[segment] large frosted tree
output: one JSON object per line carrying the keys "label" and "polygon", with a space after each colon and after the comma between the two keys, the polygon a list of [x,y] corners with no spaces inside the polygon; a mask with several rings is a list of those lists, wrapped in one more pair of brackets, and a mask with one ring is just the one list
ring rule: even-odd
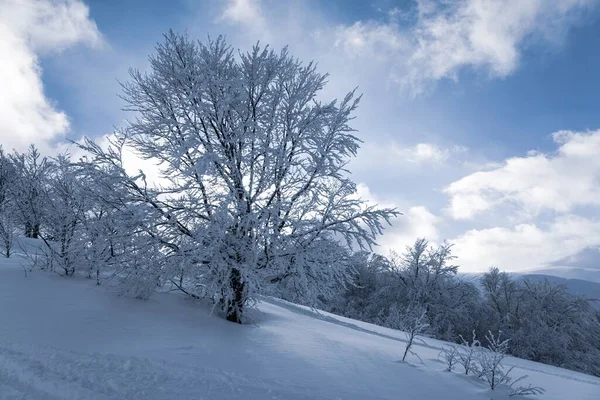
{"label": "large frosted tree", "polygon": [[[327,75],[318,74],[314,63],[304,64],[289,55],[287,49],[277,52],[258,45],[246,53],[237,53],[221,38],[202,44],[170,31],[151,58],[148,73],[132,70],[130,82],[123,84],[123,97],[135,118],[117,136],[109,150],[90,142],[83,146],[92,154],[95,170],[104,174],[104,178],[96,178],[114,191],[106,201],[128,218],[128,229],[133,229],[139,253],[150,259],[146,266],[135,264],[138,272],[145,271],[143,281],[156,285],[167,279],[190,294],[212,296],[230,321],[241,322],[244,311],[268,285],[277,284],[310,299],[328,295],[332,282],[346,280],[349,249],[373,246],[385,223],[398,212],[370,206],[357,197],[355,184],[349,179],[345,164],[356,154],[360,142],[349,125],[360,99],[351,91],[340,101],[322,102],[318,95],[326,83]],[[146,175],[128,176],[123,167],[122,152],[123,146],[130,146],[143,158],[157,161],[161,168],[161,187],[146,184]]]}

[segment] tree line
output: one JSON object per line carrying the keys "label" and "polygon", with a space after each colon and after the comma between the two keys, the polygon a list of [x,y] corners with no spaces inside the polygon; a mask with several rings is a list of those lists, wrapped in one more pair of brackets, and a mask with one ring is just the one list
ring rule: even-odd
{"label": "tree line", "polygon": [[[339,288],[338,293],[329,300],[323,300],[320,306],[329,311],[352,318],[410,332],[417,322],[428,325],[418,333],[442,340],[463,344],[475,335],[482,346],[487,347],[490,334],[500,335],[508,340],[507,353],[518,357],[600,376],[600,313],[588,299],[568,292],[564,284],[518,279],[493,267],[479,277],[471,278],[460,275],[449,243],[434,247],[424,239],[419,239],[402,254],[393,254],[389,257],[367,252],[353,254],[352,269],[353,278],[350,284]],[[425,315],[424,321],[417,320],[421,313]]]}

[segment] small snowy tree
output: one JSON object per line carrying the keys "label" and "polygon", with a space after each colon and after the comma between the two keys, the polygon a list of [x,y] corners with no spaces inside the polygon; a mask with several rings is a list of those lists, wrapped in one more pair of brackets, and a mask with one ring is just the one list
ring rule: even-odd
{"label": "small snowy tree", "polygon": [[526,386],[519,386],[515,387],[515,384],[527,378],[527,375],[514,379],[509,375],[515,367],[506,368],[503,364],[503,360],[508,354],[510,339],[501,339],[502,332],[498,332],[498,335],[494,335],[490,330],[485,337],[487,344],[486,348],[482,348],[476,354],[476,359],[479,377],[485,379],[491,390],[495,390],[499,385],[507,385],[510,389],[509,396],[522,395],[531,395],[542,394],[546,391],[540,387],[530,385]]}
{"label": "small snowy tree", "polygon": [[487,303],[488,311],[492,320],[492,330],[508,330],[517,323],[519,316],[519,306],[521,302],[519,298],[519,287],[516,281],[513,280],[507,272],[501,272],[497,267],[493,267],[481,277],[481,284]]}
{"label": "small snowy tree", "polygon": [[509,347],[509,339],[501,340],[501,332],[496,336],[490,331],[485,337],[487,342],[487,346],[477,353],[477,361],[479,369],[479,376],[485,380],[493,391],[499,384],[508,384],[511,380],[509,374],[513,368],[506,370],[502,362],[507,355]]}
{"label": "small snowy tree", "polygon": [[88,267],[88,273],[87,277],[90,279],[94,278],[97,286],[101,284],[101,273],[106,272],[113,267],[117,260],[117,253],[115,242],[117,239],[115,234],[117,223],[113,219],[109,211],[96,204],[90,204],[85,213],[82,223],[82,229],[85,233],[85,243],[83,256]]}
{"label": "small snowy tree", "polygon": [[472,330],[472,337],[471,341],[465,339],[461,336],[459,336],[463,349],[459,353],[460,364],[462,365],[464,369],[465,375],[469,375],[469,373],[477,371],[477,357],[478,353],[481,349],[479,340],[477,340],[475,330]]}
{"label": "small snowy tree", "polygon": [[447,368],[446,369],[447,371],[452,372],[457,364],[461,362],[459,347],[456,345],[450,345],[448,346],[443,346],[438,356],[442,361],[446,363]]}
{"label": "small snowy tree", "polygon": [[417,335],[422,334],[429,325],[427,322],[426,311],[417,308],[407,310],[403,319],[404,321],[404,328],[406,332],[406,338],[407,340],[405,349],[402,360],[404,361],[408,353],[412,354],[420,359],[420,357],[413,351],[411,349],[415,341],[418,340]]}
{"label": "small snowy tree", "polygon": [[[351,92],[341,101],[322,102],[318,97],[328,76],[317,73],[314,63],[303,64],[289,55],[286,48],[278,53],[257,45],[248,53],[235,54],[221,37],[204,44],[191,41],[185,36],[169,32],[150,60],[149,73],[131,71],[131,81],[123,86],[127,109],[138,114],[125,130],[118,132],[109,150],[88,141],[82,147],[90,152],[96,172],[105,172],[109,188],[119,196],[98,194],[112,210],[117,210],[136,232],[137,246],[156,253],[140,278],[144,284],[166,281],[182,274],[186,289],[202,286],[204,293],[217,299],[228,320],[241,323],[244,311],[269,284],[285,285],[306,297],[306,301],[331,294],[331,282],[348,280],[348,270],[344,264],[349,248],[369,248],[395,210],[372,207],[356,197],[356,186],[348,177],[345,166],[358,149],[360,143],[349,124],[360,100]],[[124,146],[130,146],[144,159],[155,160],[161,167],[162,186],[147,184],[145,175],[130,176],[125,172],[122,155]],[[123,260],[124,264],[133,266],[136,262]]]}
{"label": "small snowy tree", "polygon": [[452,245],[447,243],[437,246],[430,246],[427,240],[420,238],[401,255],[392,255],[392,267],[397,273],[396,280],[389,282],[394,285],[387,292],[406,305],[423,307],[427,312],[428,320],[431,325],[430,332],[440,338],[447,340],[454,340],[458,334],[465,333],[464,326],[472,326],[469,316],[473,304],[478,298],[477,290],[471,285],[456,278],[458,266],[453,263],[456,257],[452,255]]}
{"label": "small snowy tree", "polygon": [[412,351],[411,349],[415,341],[421,341],[417,336],[425,331],[429,325],[427,321],[426,311],[422,308],[417,306],[408,307],[404,310],[402,310],[395,304],[390,307],[388,314],[384,324],[395,329],[403,330],[405,332],[406,340],[406,344],[402,359],[402,361],[405,361],[407,355],[411,354],[419,358],[418,354]]}

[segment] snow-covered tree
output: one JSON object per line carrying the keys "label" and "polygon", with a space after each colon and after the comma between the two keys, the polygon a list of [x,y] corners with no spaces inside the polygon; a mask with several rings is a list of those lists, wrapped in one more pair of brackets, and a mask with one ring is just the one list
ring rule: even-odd
{"label": "snow-covered tree", "polygon": [[29,149],[26,153],[14,153],[9,156],[14,170],[14,181],[10,186],[12,195],[14,202],[14,209],[15,217],[20,224],[24,227],[24,233],[26,237],[33,238],[38,238],[40,233],[43,217],[44,219],[45,195],[47,190],[48,176],[51,166],[51,161],[41,155],[34,145],[31,145]]}
{"label": "snow-covered tree", "polygon": [[463,366],[465,375],[468,375],[477,371],[477,359],[478,353],[481,349],[480,343],[477,338],[475,330],[473,330],[471,340],[466,339],[461,335],[459,336],[461,342],[462,348],[459,353],[460,364]]}
{"label": "snow-covered tree", "polygon": [[512,367],[507,370],[503,363],[504,358],[507,356],[508,352],[510,339],[501,340],[501,331],[496,336],[490,331],[485,337],[487,342],[487,346],[476,353],[476,359],[478,366],[478,371],[479,377],[483,378],[493,391],[499,384],[506,384],[510,383],[511,379],[509,375],[512,370]]}
{"label": "snow-covered tree", "polygon": [[425,310],[417,308],[409,308],[404,314],[402,318],[403,322],[403,329],[405,330],[406,338],[406,345],[402,360],[404,361],[409,353],[420,358],[412,349],[414,342],[418,340],[417,336],[423,333],[430,326],[427,322]]}
{"label": "snow-covered tree", "polygon": [[[509,345],[510,339],[501,339],[502,331],[495,335],[489,330],[485,338],[488,345],[484,348],[480,348],[475,353],[476,371],[479,377],[486,381],[492,391],[499,387],[497,386],[504,385],[510,388],[509,396],[515,396],[544,394],[545,390],[540,387],[530,385],[526,386],[514,386],[519,382],[523,381],[527,376],[522,376],[516,379],[509,375],[513,371],[514,367],[507,368],[503,363],[504,359],[509,353]],[[474,336],[473,343],[476,340]]]}
{"label": "snow-covered tree", "polygon": [[482,279],[484,298],[484,307],[479,318],[479,326],[489,330],[501,329],[506,337],[511,339],[510,353],[515,356],[555,365],[565,366],[596,375],[600,374],[600,323],[597,313],[585,298],[568,293],[565,285],[551,283],[546,280],[537,282],[528,280],[518,281],[493,267]]}
{"label": "snow-covered tree", "polygon": [[451,252],[451,246],[447,243],[437,246],[432,246],[424,239],[418,239],[413,246],[408,247],[403,254],[392,253],[390,258],[365,252],[354,255],[351,262],[353,266],[352,283],[340,288],[336,300],[327,304],[329,310],[346,316],[389,326],[394,316],[389,314],[393,306],[404,308],[419,307],[426,310],[427,321],[430,325],[429,334],[444,340],[455,341],[461,334],[465,335],[470,333],[482,305],[480,293],[473,283],[457,278],[457,266],[453,264],[454,257]]}
{"label": "snow-covered tree", "polygon": [[413,351],[412,347],[415,341],[424,342],[418,338],[418,335],[423,334],[429,326],[426,316],[426,310],[421,307],[408,307],[404,309],[395,304],[390,307],[385,325],[389,326],[395,329],[404,330],[406,338],[405,341],[406,343],[402,359],[404,362],[408,354],[411,354],[419,358],[418,354]]}
{"label": "snow-covered tree", "polygon": [[101,272],[107,272],[112,269],[117,261],[117,249],[119,246],[115,243],[117,240],[115,227],[119,224],[114,219],[112,214],[100,204],[94,203],[91,198],[88,198],[89,203],[82,221],[82,228],[85,235],[85,249],[83,255],[88,271],[87,277],[90,279],[94,278],[97,285],[101,285]]}
{"label": "snow-covered tree", "polygon": [[588,373],[598,374],[600,370],[600,325],[597,317],[597,313],[586,299],[568,293],[565,284],[552,284],[546,280],[537,282],[525,280],[518,285],[520,289],[519,320],[515,322],[513,329],[510,333],[511,341],[511,354],[536,361],[558,365],[570,365]]}
{"label": "snow-covered tree", "polygon": [[[229,321],[240,322],[245,308],[270,284],[283,284],[309,300],[333,294],[330,282],[348,279],[346,264],[349,248],[372,247],[383,226],[397,211],[369,206],[356,197],[356,188],[344,167],[358,149],[359,141],[349,124],[360,101],[352,91],[341,101],[323,102],[318,96],[328,77],[318,73],[314,63],[304,64],[290,56],[287,49],[277,52],[256,45],[250,52],[237,55],[220,37],[205,44],[193,42],[185,36],[169,32],[150,60],[149,74],[132,69],[130,82],[123,85],[127,109],[136,113],[136,119],[118,133],[111,149],[107,150],[88,141],[83,147],[88,150],[98,170],[106,173],[111,186],[120,194],[106,201],[136,226],[140,247],[157,255],[143,275],[155,284],[181,275],[186,292],[198,287],[216,299]],[[122,147],[131,146],[141,157],[159,162],[162,174],[162,187],[147,184],[144,174],[128,176],[123,166]]]}
{"label": "snow-covered tree", "polygon": [[493,267],[481,277],[481,283],[487,303],[487,310],[490,316],[495,320],[490,322],[493,326],[491,330],[496,331],[501,330],[510,331],[518,321],[520,312],[519,305],[521,304],[519,286],[506,272],[501,272],[497,267]]}
{"label": "snow-covered tree", "polygon": [[390,270],[390,264],[386,257],[373,253],[363,251],[354,253],[349,261],[351,279],[347,285],[340,286],[338,292],[326,307],[332,312],[356,319],[364,320],[370,322],[379,322],[383,310],[388,308],[391,303],[392,296],[382,292],[394,277]]}
{"label": "snow-covered tree", "polygon": [[14,199],[11,194],[11,185],[14,184],[14,169],[12,163],[5,155],[0,145],[0,248],[3,254],[6,258],[10,257],[14,246],[15,234],[15,224],[13,208],[14,206]]}
{"label": "snow-covered tree", "polygon": [[458,345],[449,345],[443,346],[438,356],[446,365],[446,371],[452,372],[456,366],[456,365],[461,363],[461,357],[460,350]]}
{"label": "snow-covered tree", "polygon": [[13,216],[12,215],[8,204],[2,203],[0,206],[0,248],[4,257],[9,258],[12,254],[15,242],[15,229],[16,229]]}
{"label": "snow-covered tree", "polygon": [[38,233],[47,247],[47,253],[49,257],[47,261],[49,265],[59,267],[66,276],[73,276],[78,266],[82,266],[86,249],[86,235],[82,228],[87,206],[86,201],[86,189],[77,174],[76,168],[70,161],[69,155],[59,155],[52,164],[46,177],[48,186],[45,196],[43,216],[45,231]]}
{"label": "snow-covered tree", "polygon": [[427,319],[437,337],[447,340],[455,340],[458,334],[469,332],[464,329],[473,325],[471,317],[473,305],[479,301],[479,296],[475,287],[471,284],[461,280],[456,277],[458,266],[454,264],[455,256],[451,255],[452,246],[446,242],[438,246],[431,246],[426,239],[417,239],[414,245],[406,248],[405,252],[400,255],[393,255],[391,262],[397,274],[396,282],[390,290],[396,297],[402,294],[400,301],[411,307],[421,307],[425,309],[427,314]]}

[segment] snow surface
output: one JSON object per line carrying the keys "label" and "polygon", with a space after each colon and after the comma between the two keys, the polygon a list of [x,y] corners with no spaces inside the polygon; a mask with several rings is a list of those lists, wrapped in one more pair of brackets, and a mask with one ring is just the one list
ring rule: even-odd
{"label": "snow surface", "polygon": [[[20,259],[0,260],[0,399],[351,399],[419,399],[470,400],[507,398],[502,392],[492,392],[476,379],[457,373],[444,372],[444,365],[436,359],[443,342],[429,339],[414,348],[424,363],[410,356],[406,363],[399,361],[404,348],[404,333],[310,309],[275,299],[264,299],[253,316],[254,324],[242,326],[230,323],[210,313],[210,306],[168,293],[158,293],[150,302],[115,296],[107,286],[96,287],[92,281],[81,278],[64,278],[52,273],[30,272],[26,278]],[[562,400],[600,399],[600,378],[510,357],[506,364],[515,365],[514,376],[529,375],[525,382],[545,387],[548,392],[534,398]]]}

